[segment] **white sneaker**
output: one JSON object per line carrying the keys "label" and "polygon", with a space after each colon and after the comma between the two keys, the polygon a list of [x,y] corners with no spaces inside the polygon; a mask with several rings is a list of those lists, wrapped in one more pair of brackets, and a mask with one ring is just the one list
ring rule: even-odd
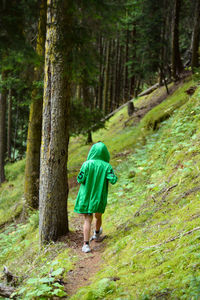
{"label": "white sneaker", "polygon": [[91,252],[90,246],[88,244],[84,244],[82,247],[82,252],[86,253]]}
{"label": "white sneaker", "polygon": [[102,228],[102,226],[99,231],[99,233],[96,233],[95,229],[94,232],[94,233],[90,240],[91,242],[92,240],[99,241],[100,239],[100,237],[103,231]]}

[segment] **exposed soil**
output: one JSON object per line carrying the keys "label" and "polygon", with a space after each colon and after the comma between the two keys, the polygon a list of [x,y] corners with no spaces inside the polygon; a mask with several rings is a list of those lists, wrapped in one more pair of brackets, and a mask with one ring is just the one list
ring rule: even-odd
{"label": "exposed soil", "polygon": [[[65,290],[69,297],[76,293],[79,288],[89,285],[91,281],[90,278],[100,269],[103,262],[102,256],[102,252],[103,252],[106,245],[106,236],[103,234],[100,242],[91,241],[90,245],[92,250],[90,253],[83,253],[81,250],[83,243],[83,233],[82,228],[83,220],[81,216],[76,216],[71,221],[73,225],[74,230],[69,233],[68,237],[68,241],[70,248],[74,249],[74,253],[78,258],[73,269],[68,272],[68,276],[67,281],[65,284]],[[93,232],[93,227],[92,230]]]}

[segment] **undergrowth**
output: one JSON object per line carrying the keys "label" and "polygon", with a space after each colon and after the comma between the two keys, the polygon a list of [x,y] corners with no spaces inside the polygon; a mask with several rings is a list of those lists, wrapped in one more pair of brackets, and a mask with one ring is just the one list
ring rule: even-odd
{"label": "undergrowth", "polygon": [[39,245],[39,234],[38,232],[39,216],[38,212],[31,214],[28,222],[24,224],[12,224],[6,227],[6,228],[0,235],[1,244],[0,245],[0,264],[1,266],[5,265],[11,271],[12,271],[17,281],[17,286],[19,286],[14,295],[19,299],[46,299],[53,296],[62,296],[67,295],[64,291],[64,287],[58,278],[67,279],[67,272],[71,269],[76,258],[68,247],[67,241],[64,242],[52,243],[42,248]]}
{"label": "undergrowth", "polygon": [[[94,142],[100,140],[106,143],[111,154],[112,159],[111,164],[115,166],[115,171],[119,178],[118,184],[110,188],[108,203],[103,222],[104,230],[108,236],[102,269],[95,275],[91,284],[85,288],[80,289],[71,299],[199,299],[200,293],[200,233],[199,226],[200,210],[199,206],[200,194],[200,153],[199,149],[200,139],[200,89],[198,89],[192,98],[185,93],[186,89],[196,82],[190,80],[181,87],[161,104],[150,111],[137,126],[124,126],[127,117],[127,107],[121,110],[107,122],[107,128],[100,130],[93,135]],[[6,265],[17,277],[18,283],[16,293],[17,299],[44,299],[66,296],[61,279],[67,282],[68,271],[73,268],[73,264],[77,260],[67,241],[50,244],[41,250],[38,241],[38,213],[30,213],[30,219],[25,223],[21,223],[17,218],[23,207],[23,177],[25,161],[21,161],[7,166],[6,172],[8,181],[0,187],[0,224],[8,224],[1,228],[0,239],[0,265]],[[69,153],[69,167],[70,177],[76,175],[81,164],[86,158],[90,145],[85,145],[85,140],[82,136],[71,139]],[[73,216],[73,206],[77,191],[77,187],[70,191],[69,217]],[[151,100],[152,94],[136,103],[139,107],[144,99],[146,104]]]}

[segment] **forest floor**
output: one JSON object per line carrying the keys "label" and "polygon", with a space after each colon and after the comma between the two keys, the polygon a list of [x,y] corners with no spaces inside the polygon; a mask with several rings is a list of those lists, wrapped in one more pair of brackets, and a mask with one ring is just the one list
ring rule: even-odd
{"label": "forest floor", "polygon": [[[83,233],[82,229],[83,221],[81,217],[78,215],[72,218],[71,222],[73,229],[69,234],[67,238],[70,242],[70,246],[74,251],[75,255],[79,258],[74,264],[74,268],[68,272],[68,277],[67,282],[65,285],[65,290],[69,297],[73,296],[79,288],[84,287],[91,284],[91,280],[96,273],[100,270],[103,263],[102,253],[103,253],[106,247],[106,240],[107,236],[103,236],[102,241],[99,243],[92,241],[91,246],[92,252],[86,254],[81,251],[82,246],[83,242]],[[130,123],[132,119],[135,126],[148,112],[161,103],[174,93],[177,89],[181,87],[184,83],[185,77],[178,82],[168,87],[169,91],[168,95],[165,87],[158,89],[154,91],[154,96],[145,105],[145,101],[143,101],[143,105],[136,107],[136,111],[134,113],[124,124],[126,127],[126,123]],[[70,188],[77,186],[76,180],[76,176],[69,179],[69,184]],[[116,157],[121,156],[121,152],[114,156]],[[130,151],[126,151],[126,155],[130,153]]]}
{"label": "forest floor", "polygon": [[[0,187],[0,251],[0,265],[5,265],[18,278],[20,285],[15,289],[19,299],[44,299],[43,297],[54,299],[88,300],[95,299],[125,299],[129,300],[136,299],[199,299],[200,291],[200,272],[199,264],[200,250],[199,219],[200,213],[199,208],[200,132],[199,128],[200,116],[200,78],[188,78],[168,87],[173,89],[170,96],[166,98],[166,91],[164,86],[148,95],[134,100],[138,122],[134,116],[128,123],[127,106],[123,108],[107,121],[106,127],[93,134],[94,141],[103,140],[108,147],[112,158],[111,163],[119,179],[117,185],[109,187],[108,204],[105,212],[103,226],[106,235],[101,243],[91,242],[92,253],[82,253],[83,234],[82,230],[83,218],[73,213],[73,209],[78,189],[76,178],[79,169],[86,157],[91,145],[85,145],[85,137],[78,137],[71,139],[69,151],[69,184],[70,188],[68,206],[70,233],[56,243],[52,243],[41,249],[38,242],[39,236],[39,212],[32,212],[26,222],[22,222],[18,217],[23,210],[23,192],[22,185],[24,177],[25,160],[6,165],[7,182]],[[0,280],[6,281],[0,272]],[[197,91],[192,95],[196,87]]]}
{"label": "forest floor", "polygon": [[[82,228],[83,222],[83,217],[78,215],[71,219],[73,230],[72,232],[71,230],[67,238],[71,249],[73,249],[75,256],[79,258],[74,264],[74,268],[68,272],[68,277],[67,282],[65,285],[65,290],[69,297],[76,293],[79,288],[89,285],[91,283],[90,279],[101,267],[103,261],[102,257],[102,253],[106,246],[106,241],[107,236],[102,234],[102,239],[98,242],[92,241],[90,244],[92,252],[88,253],[83,253],[81,249],[83,244],[83,232]],[[93,226],[92,231],[93,233]]]}

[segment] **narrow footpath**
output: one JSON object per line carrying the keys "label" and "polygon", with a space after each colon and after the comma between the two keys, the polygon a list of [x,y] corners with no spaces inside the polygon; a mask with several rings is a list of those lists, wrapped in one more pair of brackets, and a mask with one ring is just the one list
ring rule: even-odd
{"label": "narrow footpath", "polygon": [[[90,253],[83,253],[81,250],[83,242],[83,230],[82,232],[83,219],[77,216],[71,220],[73,225],[73,231],[69,232],[68,238],[70,242],[70,248],[72,248],[75,254],[78,258],[74,268],[68,272],[68,278],[65,284],[65,290],[69,297],[75,294],[78,289],[85,286],[89,285],[91,281],[92,276],[100,270],[103,261],[102,254],[105,248],[106,244],[106,236],[102,235],[101,241],[99,242],[92,241],[90,245],[92,250]],[[92,230],[93,232],[93,227]]]}

